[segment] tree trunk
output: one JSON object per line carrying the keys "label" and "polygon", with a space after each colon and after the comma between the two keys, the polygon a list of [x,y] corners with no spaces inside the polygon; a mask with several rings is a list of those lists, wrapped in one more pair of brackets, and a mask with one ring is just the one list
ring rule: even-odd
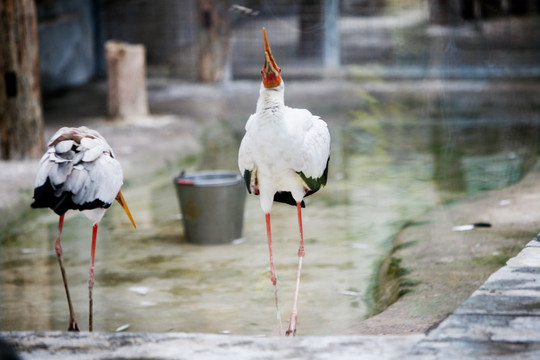
{"label": "tree trunk", "polygon": [[41,156],[43,149],[43,123],[40,94],[39,60],[36,11],[34,0],[0,0],[0,148],[1,157],[6,160],[11,159],[37,158]]}

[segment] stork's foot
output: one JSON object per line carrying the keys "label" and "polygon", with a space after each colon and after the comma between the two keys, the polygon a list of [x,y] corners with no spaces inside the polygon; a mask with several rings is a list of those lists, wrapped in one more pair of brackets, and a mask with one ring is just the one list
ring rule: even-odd
{"label": "stork's foot", "polygon": [[79,332],[80,330],[77,321],[73,318],[71,318],[70,321],[68,329],[68,331]]}
{"label": "stork's foot", "polygon": [[291,313],[288,330],[286,332],[286,336],[295,336],[296,334],[297,312],[292,312],[294,313]]}

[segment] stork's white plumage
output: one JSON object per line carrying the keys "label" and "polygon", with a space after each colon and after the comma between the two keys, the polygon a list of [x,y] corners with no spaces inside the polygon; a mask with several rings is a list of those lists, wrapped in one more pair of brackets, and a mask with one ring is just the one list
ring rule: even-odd
{"label": "stork's white plumage", "polygon": [[240,145],[238,162],[240,170],[244,175],[249,192],[260,196],[260,204],[265,215],[270,256],[271,280],[274,286],[276,306],[279,319],[279,306],[277,292],[277,280],[273,261],[270,219],[270,212],[274,201],[282,202],[297,206],[300,235],[300,247],[298,251],[299,260],[293,309],[291,315],[287,335],[294,335],[296,331],[297,303],[301,269],[304,251],[301,209],[304,205],[303,198],[317,191],[326,184],[330,149],[330,135],[325,122],[317,116],[312,115],[308,110],[291,108],[284,105],[284,84],[281,77],[281,72],[271,52],[265,28],[263,28],[265,47],[265,61],[262,71],[262,79],[256,111],[247,121],[245,135]]}
{"label": "stork's white plumage", "polygon": [[33,208],[50,208],[60,216],[58,231],[55,247],[61,270],[70,313],[69,331],[79,331],[70,297],[63,261],[60,240],[65,213],[70,209],[82,211],[93,223],[90,270],[88,282],[89,290],[89,331],[93,329],[92,307],[93,307],[92,291],[94,283],[94,266],[96,239],[98,224],[106,211],[116,199],[125,211],[135,228],[135,223],[120,191],[123,181],[122,169],[107,141],[96,131],[85,127],[73,128],[63,127],[54,135],[48,143],[48,149],[41,159],[35,183]]}

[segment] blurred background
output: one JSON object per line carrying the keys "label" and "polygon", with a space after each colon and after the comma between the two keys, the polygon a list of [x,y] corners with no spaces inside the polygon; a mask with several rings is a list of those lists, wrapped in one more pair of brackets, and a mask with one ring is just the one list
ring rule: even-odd
{"label": "blurred background", "polygon": [[[202,1],[162,0],[154,1],[40,0],[36,2],[39,36],[39,49],[42,86],[45,93],[71,86],[82,84],[94,78],[103,78],[106,73],[104,42],[110,39],[146,45],[148,75],[164,75],[191,81],[201,80],[201,60],[205,52],[211,53],[216,75],[206,80],[257,78],[261,59],[260,28],[265,25],[271,35],[272,47],[290,76],[309,77],[325,75],[317,67],[343,67],[358,65],[376,64],[395,76],[424,76],[436,74],[471,76],[525,75],[537,71],[537,57],[538,41],[535,17],[540,11],[539,1],[533,0],[512,1],[506,0],[354,0],[332,1],[326,0],[278,1]],[[438,47],[444,34],[452,39],[442,48]]]}
{"label": "blurred background", "polygon": [[[58,219],[47,211],[28,212],[35,171],[46,140],[61,126],[90,125],[106,137],[123,165],[125,178],[124,193],[139,227],[136,232],[116,206],[102,220],[96,257],[95,328],[110,332],[128,323],[128,331],[178,331],[267,335],[276,334],[272,287],[269,279],[264,220],[257,197],[247,196],[243,237],[232,244],[204,247],[186,243],[172,180],[181,170],[237,169],[237,151],[249,115],[255,111],[264,56],[261,27],[267,27],[271,47],[286,84],[285,101],[289,106],[308,109],[327,121],[333,141],[328,186],[309,199],[305,215],[306,252],[300,296],[299,335],[341,334],[400,299],[413,299],[417,318],[437,320],[449,313],[538,232],[536,209],[520,209],[528,214],[506,228],[484,207],[470,207],[472,212],[456,211],[455,203],[479,192],[493,197],[494,209],[512,205],[512,201],[485,191],[502,189],[538,172],[540,109],[540,0],[304,0],[300,1],[136,0],[26,0],[3,2],[0,67],[0,132],[1,160],[0,330],[63,329],[67,322],[65,300],[52,244]],[[143,111],[118,117],[110,111],[111,73],[105,43],[110,40],[143,46],[143,65],[123,79],[128,83],[142,73]],[[275,205],[272,212],[277,267],[284,319],[291,303],[296,264],[297,226],[293,208]],[[85,319],[89,240],[88,221],[82,216],[66,219],[64,252],[77,313]],[[469,233],[453,232],[452,227],[479,221],[494,223],[479,240]],[[433,265],[424,282],[408,280],[420,258]],[[400,246],[399,239],[404,229],[415,231],[415,240]],[[434,209],[441,209],[434,221],[416,220]],[[434,283],[442,284],[446,292],[433,294]]]}

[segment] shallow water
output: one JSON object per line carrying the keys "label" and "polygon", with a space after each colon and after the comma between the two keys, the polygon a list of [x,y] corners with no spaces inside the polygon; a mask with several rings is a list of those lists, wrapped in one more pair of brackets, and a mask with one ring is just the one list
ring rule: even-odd
{"label": "shallow water", "polygon": [[[312,110],[328,120],[332,136],[332,153],[328,186],[306,200],[307,206],[303,213],[306,247],[299,301],[298,335],[336,334],[356,324],[370,314],[373,303],[370,292],[378,263],[388,250],[392,240],[402,227],[432,207],[478,191],[499,188],[518,181],[536,159],[538,129],[527,108],[517,112],[512,102],[487,103],[480,98],[473,102],[467,92],[440,106],[440,98],[400,97],[355,91],[347,95],[354,100],[347,106],[324,107],[314,104]],[[218,127],[212,125],[203,135],[205,150],[201,156],[127,185],[123,191],[139,228],[135,231],[119,206],[113,206],[100,224],[96,257],[96,284],[94,290],[94,329],[101,331],[112,331],[127,323],[130,331],[164,332],[169,331],[245,334],[266,336],[277,334],[273,289],[270,282],[264,217],[256,196],[248,196],[244,218],[244,237],[232,244],[212,246],[191,245],[185,241],[178,205],[172,179],[180,169],[235,169],[237,149],[245,118],[222,119]],[[67,307],[53,244],[56,235],[57,217],[45,209],[2,236],[0,256],[0,330],[64,330],[67,326]],[[293,295],[297,263],[298,231],[295,208],[277,203],[272,210],[272,227],[282,318],[286,328]],[[81,329],[87,329],[87,279],[91,233],[90,223],[83,215],[66,217],[62,239],[66,266],[73,300]],[[248,114],[254,109],[235,109]]]}

